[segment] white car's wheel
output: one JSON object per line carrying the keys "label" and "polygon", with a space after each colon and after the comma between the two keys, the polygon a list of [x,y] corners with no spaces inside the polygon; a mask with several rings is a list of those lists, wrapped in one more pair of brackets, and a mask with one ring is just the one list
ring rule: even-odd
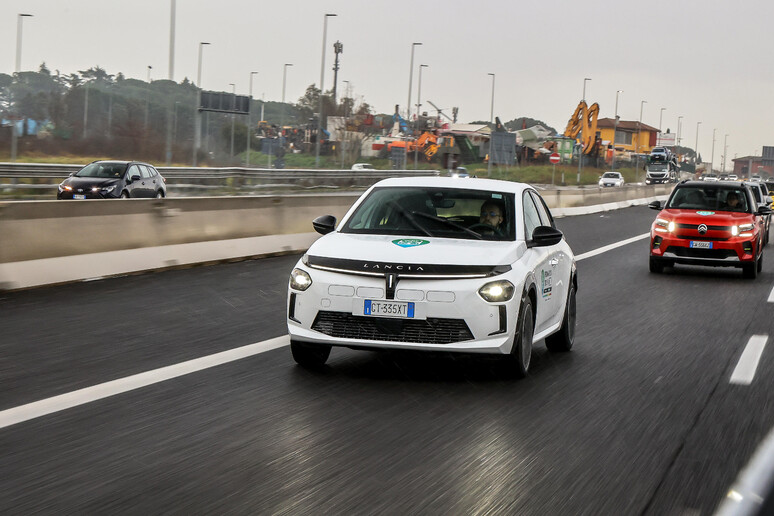
{"label": "white car's wheel", "polygon": [[331,349],[331,345],[325,345],[309,344],[292,340],[290,342],[291,350],[294,360],[300,365],[311,369],[318,368],[324,365],[330,355]]}
{"label": "white car's wheel", "polygon": [[527,293],[522,296],[517,330],[511,355],[511,360],[514,362],[516,375],[520,378],[525,377],[528,373],[531,361],[532,347],[532,343],[534,331],[534,323],[532,302]]}
{"label": "white car's wheel", "polygon": [[576,321],[576,289],[573,281],[571,279],[570,284],[570,289],[567,300],[561,328],[558,332],[546,337],[545,342],[548,349],[553,352],[563,352],[570,351],[573,345],[574,341]]}

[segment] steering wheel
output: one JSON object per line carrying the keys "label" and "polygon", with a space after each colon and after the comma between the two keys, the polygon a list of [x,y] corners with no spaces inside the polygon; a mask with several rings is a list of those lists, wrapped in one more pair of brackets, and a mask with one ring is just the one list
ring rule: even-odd
{"label": "steering wheel", "polygon": [[476,223],[468,227],[468,229],[482,233],[476,229],[481,229],[485,231],[490,231],[494,234],[498,236],[504,236],[500,229],[496,228],[495,227],[485,223]]}

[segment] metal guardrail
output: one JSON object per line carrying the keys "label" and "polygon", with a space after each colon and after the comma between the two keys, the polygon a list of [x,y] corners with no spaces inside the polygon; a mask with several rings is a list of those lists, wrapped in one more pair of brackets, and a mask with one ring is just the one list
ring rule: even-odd
{"label": "metal guardrail", "polygon": [[[168,179],[219,179],[236,178],[269,179],[277,181],[322,180],[326,179],[339,180],[348,179],[365,180],[370,179],[377,180],[389,177],[402,177],[436,175],[441,175],[439,170],[383,170],[365,171],[318,169],[271,169],[236,167],[211,168],[205,167],[156,167],[163,176]],[[78,171],[83,165],[20,163],[7,163],[0,163],[0,178],[65,178],[70,174]]]}

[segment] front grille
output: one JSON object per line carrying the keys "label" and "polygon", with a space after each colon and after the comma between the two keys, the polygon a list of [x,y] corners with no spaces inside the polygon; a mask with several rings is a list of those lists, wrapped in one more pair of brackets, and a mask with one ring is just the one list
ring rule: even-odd
{"label": "front grille", "polygon": [[673,246],[669,246],[665,252],[666,253],[671,253],[679,257],[694,258],[719,259],[725,259],[731,257],[737,258],[736,252],[732,249],[701,249]]}
{"label": "front grille", "polygon": [[[710,231],[726,231],[731,232],[731,226],[722,226],[708,225],[707,228]],[[687,224],[679,223],[676,227],[683,229],[691,229],[698,230],[699,224]]]}
{"label": "front grille", "polygon": [[338,338],[436,344],[449,344],[473,339],[473,335],[464,320],[459,319],[431,318],[420,320],[368,317],[355,316],[349,313],[328,311],[319,311],[312,325],[312,329],[327,335]]}
{"label": "front grille", "polygon": [[729,238],[719,237],[710,237],[703,235],[676,235],[677,238],[689,240],[712,241],[727,241]]}

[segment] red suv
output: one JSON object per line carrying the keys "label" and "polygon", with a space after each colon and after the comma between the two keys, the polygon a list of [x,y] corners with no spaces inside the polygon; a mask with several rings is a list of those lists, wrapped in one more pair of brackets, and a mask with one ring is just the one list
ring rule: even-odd
{"label": "red suv", "polygon": [[765,219],[771,212],[770,208],[758,205],[748,187],[738,183],[683,181],[676,186],[665,205],[660,201],[654,201],[648,206],[660,211],[651,228],[649,268],[652,273],[661,273],[664,267],[679,264],[741,267],[746,278],[755,278],[762,268],[762,254],[765,243]]}

